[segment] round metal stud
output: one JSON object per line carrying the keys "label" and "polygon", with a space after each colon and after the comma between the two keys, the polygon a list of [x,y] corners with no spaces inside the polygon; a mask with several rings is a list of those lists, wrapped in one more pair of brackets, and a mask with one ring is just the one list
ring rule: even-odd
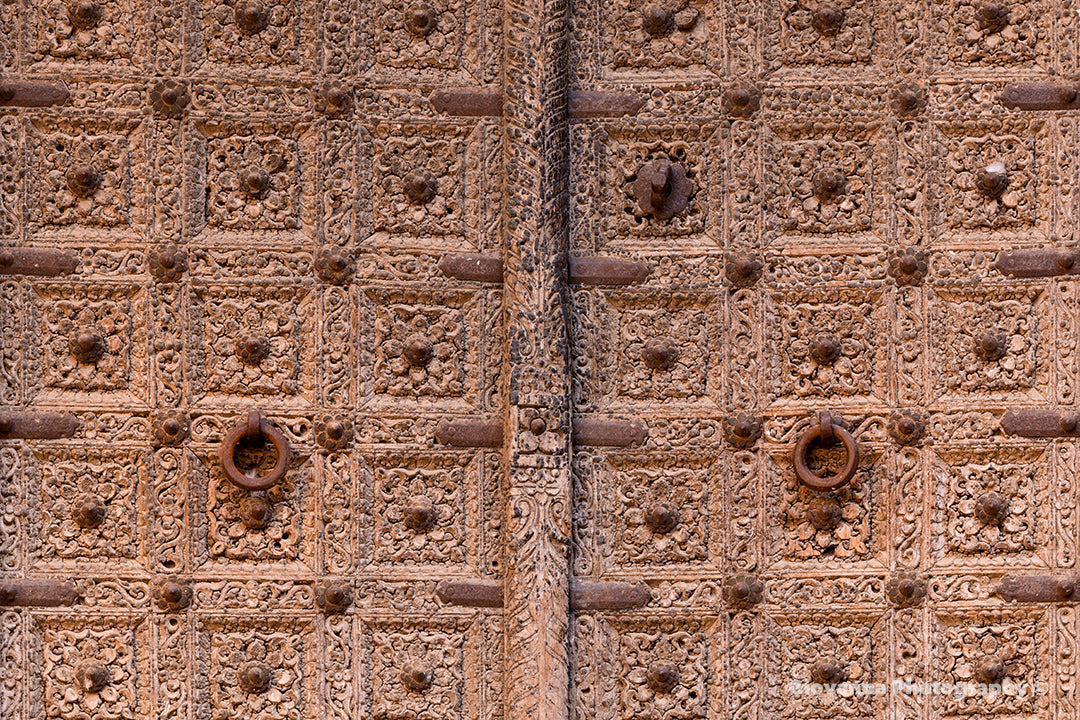
{"label": "round metal stud", "polygon": [[323,86],[317,97],[317,109],[330,116],[335,117],[343,115],[349,112],[352,106],[352,98],[350,88],[342,83],[332,82]]}
{"label": "round metal stud", "polygon": [[668,220],[685,211],[690,197],[694,190],[694,182],[686,175],[686,169],[682,163],[674,163],[662,156],[651,161],[639,169],[632,187],[640,212],[644,214],[651,214],[655,220]]}
{"label": "round metal stud", "polygon": [[268,173],[264,170],[260,168],[252,168],[242,174],[241,180],[244,191],[253,198],[258,199],[263,197],[269,189],[270,185],[270,178]]}
{"label": "round metal stud", "polygon": [[427,4],[415,4],[406,10],[404,23],[407,31],[416,37],[420,38],[425,37],[436,29],[438,21],[438,16],[435,10]]}
{"label": "round metal stud", "polygon": [[661,338],[652,341],[645,345],[642,351],[642,359],[649,368],[656,370],[668,370],[673,366],[678,356],[678,351],[673,342],[665,338]]}
{"label": "round metal stud", "polygon": [[728,114],[738,117],[749,117],[760,107],[761,93],[757,87],[749,85],[738,85],[729,89],[723,96],[723,108]]}
{"label": "round metal stud", "polygon": [[355,263],[351,256],[338,249],[324,249],[318,256],[316,260],[316,271],[320,279],[327,283],[338,284],[345,284],[351,280],[355,272]]}
{"label": "round metal stud", "polygon": [[11,267],[15,261],[15,255],[13,251],[9,249],[0,250],[0,267]]}
{"label": "round metal stud", "polygon": [[988,684],[1000,683],[1007,675],[1007,667],[1003,660],[997,656],[990,656],[980,661],[976,666],[975,673],[980,682]]}
{"label": "round metal stud", "polygon": [[727,257],[725,264],[725,275],[733,287],[740,288],[752,286],[760,277],[763,265],[757,258],[747,254],[735,254]]}
{"label": "round metal stud", "polygon": [[76,673],[79,686],[85,694],[95,694],[100,692],[109,684],[111,679],[108,667],[102,662],[95,660],[90,660],[79,664]]}
{"label": "round metal stud", "polygon": [[845,18],[845,13],[843,9],[834,5],[827,4],[819,7],[812,12],[811,23],[812,27],[822,36],[833,36],[839,33],[843,25]]}
{"label": "round metal stud", "polygon": [[1073,413],[1068,413],[1061,416],[1059,424],[1062,432],[1066,434],[1071,434],[1075,432],[1080,424],[1080,415]]}
{"label": "round metal stud", "polygon": [[351,590],[348,586],[341,584],[331,584],[318,587],[316,593],[316,603],[323,611],[329,614],[343,612],[348,608],[352,600],[352,594]]}
{"label": "round metal stud", "polygon": [[1076,583],[1073,581],[1061,581],[1057,583],[1056,592],[1059,598],[1063,600],[1067,600],[1073,597],[1076,591]]}
{"label": "round metal stud", "polygon": [[1006,354],[1007,344],[1004,334],[999,331],[994,330],[982,334],[976,340],[974,349],[977,356],[986,362],[993,362],[998,360]]}
{"label": "round metal stud", "polygon": [[247,334],[239,339],[236,344],[236,354],[245,364],[252,365],[257,365],[268,357],[270,350],[269,342],[266,338],[259,335],[251,334]]}
{"label": "round metal stud", "polygon": [[174,282],[188,270],[188,263],[186,254],[174,246],[151,248],[148,252],[148,263],[150,271],[154,278],[162,282]]}
{"label": "round metal stud", "polygon": [[240,502],[240,517],[245,527],[256,530],[263,529],[269,525],[273,516],[273,506],[265,497],[250,496],[243,498]]}
{"label": "round metal stud", "polygon": [[671,34],[675,28],[675,15],[671,10],[658,3],[648,3],[642,9],[642,26],[646,33],[654,37],[662,37]]}
{"label": "round metal stud", "polygon": [[434,358],[434,345],[429,339],[421,335],[413,335],[406,340],[403,347],[403,354],[405,358],[411,365],[419,367],[427,365]]}
{"label": "round metal stud", "polygon": [[546,421],[542,417],[536,416],[529,423],[529,429],[535,436],[541,436],[547,429]]}
{"label": "round metal stud", "polygon": [[95,497],[85,497],[74,506],[72,513],[73,519],[79,526],[85,529],[91,529],[99,526],[103,523],[106,516],[107,509],[103,502],[99,499]]}
{"label": "round metal stud", "polygon": [[1004,194],[1008,187],[1009,183],[1009,179],[1007,171],[1004,165],[1000,162],[996,162],[984,168],[977,177],[977,187],[982,194],[990,198],[995,199],[999,198]]}
{"label": "round metal stud", "polygon": [[4,585],[0,587],[0,604],[11,605],[18,599],[18,590],[12,585]]}
{"label": "round metal stud", "polygon": [[651,665],[648,670],[646,676],[648,685],[654,692],[663,693],[670,693],[679,683],[680,675],[678,667],[671,663],[665,662],[661,662]]}
{"label": "round metal stud", "polygon": [[752,575],[745,573],[740,573],[725,579],[723,587],[723,593],[728,603],[737,608],[745,608],[761,602],[764,596],[764,587],[760,581]]}
{"label": "round metal stud", "polygon": [[814,176],[812,182],[814,195],[821,200],[830,200],[840,196],[846,191],[847,179],[845,174],[838,170],[834,169],[828,169],[817,172]]}
{"label": "round metal stud", "polygon": [[104,338],[96,329],[88,329],[80,332],[72,339],[70,346],[72,355],[78,362],[91,364],[99,361],[106,354],[106,346]]}
{"label": "round metal stud", "polygon": [[733,447],[745,449],[752,447],[761,436],[763,427],[760,418],[747,413],[740,413],[735,416],[725,417],[723,426],[725,439]]}
{"label": "round metal stud", "polygon": [[410,203],[417,204],[425,204],[431,201],[435,197],[437,190],[437,182],[433,176],[429,173],[423,172],[411,172],[406,175],[403,181],[405,193]]}
{"label": "round metal stud", "polygon": [[673,504],[666,502],[659,502],[648,510],[645,515],[645,524],[654,534],[661,535],[669,533],[677,527],[680,521],[680,515],[678,510]]}
{"label": "round metal stud", "polygon": [[811,355],[816,362],[821,365],[828,365],[833,363],[841,357],[842,351],[842,344],[840,340],[836,335],[830,334],[824,334],[815,339],[811,346]]}
{"label": "round metal stud", "polygon": [[348,446],[354,438],[354,425],[350,418],[325,415],[315,419],[315,439],[317,444],[327,450],[336,451]]}
{"label": "round metal stud", "polygon": [[151,431],[156,444],[162,446],[175,446],[179,445],[190,437],[191,418],[185,413],[175,410],[167,410],[154,415],[151,420]]}
{"label": "round metal stud", "polygon": [[158,585],[154,594],[155,594],[158,604],[163,609],[171,611],[177,611],[185,609],[191,605],[192,592],[190,587],[179,583],[173,580],[167,580]]}
{"label": "round metal stud", "polygon": [[[822,491],[829,491],[837,489],[849,483],[857,471],[860,455],[858,444],[850,432],[838,425],[833,424],[827,411],[819,414],[819,424],[808,429],[798,440],[793,451],[792,459],[797,479],[805,486],[813,490]],[[812,443],[820,439],[829,439],[829,434],[840,440],[846,453],[846,461],[841,470],[834,475],[823,477],[816,474],[810,469],[807,460],[807,453]]]}
{"label": "round metal stud", "polygon": [[926,595],[927,589],[925,581],[912,573],[901,573],[890,578],[886,585],[886,596],[892,604],[898,607],[908,607],[919,604]]}
{"label": "round metal stud", "polygon": [[889,419],[887,428],[890,436],[897,443],[903,445],[912,445],[918,442],[923,436],[925,432],[925,423],[920,413],[913,410],[903,410],[898,413],[892,414]]}
{"label": "round metal stud", "polygon": [[897,90],[895,97],[895,103],[896,109],[903,113],[908,114],[916,112],[923,107],[924,101],[921,92],[917,89],[910,87],[904,87]]}
{"label": "round metal stud", "polygon": [[249,1],[239,3],[234,10],[234,18],[236,26],[241,33],[249,35],[257,34],[267,27],[269,23],[269,13],[260,2]]}
{"label": "round metal stud", "polygon": [[166,79],[153,85],[150,90],[150,99],[152,108],[157,115],[162,117],[177,118],[182,117],[185,109],[190,100],[190,95],[185,84],[170,79]]}
{"label": "round metal stud", "polygon": [[1008,25],[1010,12],[1008,8],[1002,5],[994,3],[984,3],[977,6],[975,15],[978,23],[981,28],[990,33],[999,32]]}
{"label": "round metal stud", "polygon": [[417,663],[408,663],[400,671],[400,679],[407,689],[413,692],[421,693],[429,689],[432,685],[434,681],[434,674],[430,667]]}
{"label": "round metal stud", "polygon": [[811,501],[807,510],[806,517],[815,528],[822,531],[828,531],[837,527],[842,519],[842,511],[838,502],[831,498],[814,497]]}
{"label": "round metal stud", "polygon": [[77,197],[87,198],[93,196],[100,186],[101,180],[97,172],[91,166],[78,166],[68,171],[65,179],[67,190]]}
{"label": "round metal stud", "polygon": [[810,675],[813,682],[824,684],[834,684],[844,682],[847,678],[848,674],[845,669],[836,662],[831,660],[817,662],[811,667]]}
{"label": "round metal stud", "polygon": [[976,504],[975,513],[978,518],[985,523],[991,525],[999,525],[1004,521],[1009,512],[1009,503],[1007,499],[998,493],[990,492],[980,497]]}
{"label": "round metal stud", "polygon": [[14,422],[10,416],[0,416],[0,434],[8,434],[12,432],[14,428]]}
{"label": "round metal stud", "polygon": [[413,496],[407,502],[404,509],[404,524],[416,533],[424,533],[430,530],[435,526],[438,519],[438,512],[431,500],[424,496]]}
{"label": "round metal stud", "polygon": [[101,6],[96,2],[84,0],[84,1],[71,4],[68,8],[68,16],[69,20],[74,27],[81,30],[88,30],[93,28],[101,21],[103,14]]}
{"label": "round metal stud", "polygon": [[269,668],[264,664],[257,662],[249,662],[242,667],[238,673],[238,677],[239,683],[242,689],[249,693],[256,694],[264,692],[269,689],[272,678],[272,674]]}
{"label": "round metal stud", "polygon": [[890,254],[887,271],[890,277],[900,286],[912,286],[920,284],[927,274],[928,270],[928,265],[925,252],[914,248],[907,248]]}

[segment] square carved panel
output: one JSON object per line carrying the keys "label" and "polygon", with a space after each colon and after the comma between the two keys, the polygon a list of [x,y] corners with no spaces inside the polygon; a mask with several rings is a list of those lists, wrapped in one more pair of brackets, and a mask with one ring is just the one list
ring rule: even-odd
{"label": "square carved panel", "polygon": [[1049,194],[1045,178],[1053,172],[1053,154],[1046,125],[1039,121],[987,118],[975,123],[936,124],[932,139],[934,154],[938,159],[940,177],[937,234],[948,241],[987,240],[1004,233],[1031,242],[1049,235],[1051,224]]}
{"label": "square carved panel", "polygon": [[929,309],[934,395],[938,402],[948,403],[956,400],[995,397],[1024,402],[1045,402],[1049,395],[1049,355],[1054,352],[1053,311],[1050,297],[1036,288],[1001,287],[978,290],[943,288],[929,296]]}
{"label": "square carved panel", "polygon": [[38,615],[31,619],[32,667],[35,674],[40,673],[40,679],[34,683],[40,688],[39,718],[67,720],[77,718],[131,718],[153,716],[151,709],[153,679],[151,663],[152,628],[138,616],[121,616],[67,615]]}
{"label": "square carved panel", "polygon": [[[261,495],[270,506],[269,516],[252,525],[248,506],[252,493],[235,486],[226,477],[217,454],[202,454],[192,465],[192,483],[198,510],[206,519],[196,527],[195,563],[208,568],[237,569],[273,568],[290,572],[313,572],[316,567],[315,551],[317,526],[315,514],[318,485],[310,458],[294,450],[283,479]],[[258,449],[241,454],[243,449],[236,454],[239,469],[263,476],[269,473],[277,459],[275,451]]]}
{"label": "square carved panel", "polygon": [[931,4],[935,44],[942,68],[951,71],[974,69],[1002,69],[1053,72],[1056,20],[1051,4],[1041,0],[1017,0],[1009,2],[983,2],[979,0],[950,0]]}
{"label": "square carved panel", "polygon": [[597,496],[584,524],[598,524],[591,532],[602,546],[599,556],[608,559],[613,570],[647,566],[669,567],[678,565],[700,567],[717,563],[720,555],[721,534],[719,500],[714,490],[721,485],[720,475],[714,467],[715,458],[669,454],[655,456],[608,454],[596,460],[590,486],[596,488]]}
{"label": "square carved panel", "polygon": [[476,566],[481,517],[478,508],[480,481],[479,457],[452,453],[422,454],[376,454],[370,469],[373,484],[371,508],[373,527],[372,547],[373,559],[377,564],[410,565]]}
{"label": "square carved panel", "polygon": [[368,290],[361,311],[361,326],[367,328],[362,338],[360,375],[362,395],[373,396],[376,403],[383,406],[423,403],[437,403],[448,408],[477,407],[483,382],[489,372],[485,354],[488,346],[486,338],[477,336],[477,331],[488,326],[487,319],[492,311],[481,297],[470,291],[440,291],[402,288]]}
{"label": "square carved panel", "polygon": [[834,692],[813,692],[807,685],[845,682],[860,686],[864,683],[892,685],[884,670],[887,655],[886,618],[874,614],[835,611],[818,613],[813,617],[797,613],[771,615],[763,623],[767,644],[765,697],[769,712],[778,718],[869,719],[881,717],[886,701],[885,693],[845,691],[838,686]]}
{"label": "square carved panel", "polygon": [[762,152],[771,159],[763,165],[767,211],[766,238],[774,244],[821,243],[820,234],[842,234],[847,242],[869,243],[878,246],[888,242],[888,224],[892,175],[888,161],[886,129],[879,124],[853,121],[843,123],[821,122],[791,122],[784,125],[770,125],[764,137],[765,148]]}
{"label": "square carved panel", "polygon": [[466,675],[480,672],[481,663],[465,661],[476,659],[476,650],[468,641],[470,626],[461,620],[423,621],[418,619],[412,622],[376,622],[369,625],[371,648],[372,716],[378,720],[459,720],[465,716],[466,702]]}
{"label": "square carved panel", "polygon": [[31,195],[30,212],[31,232],[36,235],[69,237],[73,227],[91,229],[95,235],[108,232],[110,238],[133,239],[139,237],[147,222],[146,178],[137,170],[147,163],[144,128],[140,122],[125,120],[106,121],[66,119],[34,122],[27,127],[31,156]]}
{"label": "square carved panel", "polygon": [[661,72],[669,68],[679,68],[682,73],[711,76],[713,64],[720,58],[720,34],[715,31],[718,24],[713,4],[699,0],[611,0],[602,4],[601,12],[606,20],[598,26],[602,39],[602,62],[609,74]]}
{"label": "square carved panel", "polygon": [[[932,697],[934,715],[941,717],[1046,717],[1053,692],[1048,689],[1050,678],[1045,661],[1050,655],[1051,639],[1046,618],[1040,609],[1026,610],[995,610],[938,612],[932,619],[932,648],[930,675],[941,683],[960,688],[957,692],[937,694]],[[985,692],[980,692],[980,683],[987,686]]]}
{"label": "square carved panel", "polygon": [[69,284],[41,282],[34,286],[33,302],[35,314],[39,320],[33,342],[41,344],[40,364],[35,385],[37,402],[60,402],[70,406],[121,406],[125,408],[144,407],[148,403],[146,303],[145,291],[137,286],[108,284]]}
{"label": "square carved panel", "polygon": [[147,24],[136,7],[142,4],[131,0],[107,2],[79,3],[68,0],[42,0],[31,5],[25,14],[28,61],[35,69],[84,68],[88,66],[107,69],[112,72],[127,72],[146,66],[148,41]]}
{"label": "square carved panel", "polygon": [[784,73],[804,73],[825,67],[833,71],[844,69],[856,70],[879,64],[892,53],[889,23],[890,8],[879,0],[788,0],[766,4],[767,20],[765,38],[766,55],[772,59],[768,66]]}
{"label": "square carved panel", "polygon": [[146,554],[147,538],[138,518],[147,516],[148,472],[148,456],[142,451],[85,447],[41,449],[35,453],[33,465],[28,468],[28,478],[36,488],[36,528],[28,537],[35,547],[36,565],[69,569],[93,566],[100,571],[139,568]]}
{"label": "square carved panel", "polygon": [[256,0],[200,0],[195,9],[200,22],[202,44],[191,47],[195,66],[202,72],[227,74],[247,71],[304,73],[314,68],[314,38],[317,13],[307,11],[298,0],[277,0],[273,2]]}
{"label": "square carved panel", "polygon": [[198,166],[191,169],[195,193],[205,193],[205,203],[197,203],[193,209],[205,221],[207,234],[214,239],[235,238],[237,233],[247,233],[262,241],[279,237],[294,243],[298,235],[309,237],[315,234],[314,208],[317,137],[307,124],[230,124],[205,122],[198,125],[199,135],[195,141],[197,152],[191,153],[192,161]]}
{"label": "square carved panel", "polygon": [[766,333],[767,385],[774,407],[815,403],[827,398],[834,402],[842,398],[848,402],[888,402],[889,313],[885,297],[877,290],[843,289],[835,289],[771,294],[766,300]]}
{"label": "square carved panel", "polygon": [[[197,660],[204,677],[212,680],[202,684],[206,695],[201,700],[211,720],[229,720],[239,717],[261,720],[316,717],[321,714],[318,687],[320,667],[316,632],[311,621],[277,613],[272,617],[218,616],[198,619]],[[252,668],[259,668],[269,675],[264,689],[253,691],[247,678]]]}
{"label": "square carved panel", "polygon": [[315,401],[315,344],[316,304],[313,292],[307,288],[271,286],[222,286],[199,286],[194,293],[192,324],[194,346],[188,349],[195,400],[204,404],[230,404],[230,398],[260,398],[260,402],[278,405],[307,405]]}
{"label": "square carved panel", "polygon": [[1060,504],[1051,482],[1051,459],[1041,449],[1031,448],[975,449],[964,453],[938,450],[932,472],[933,504],[931,544],[935,556],[944,564],[1053,564],[1055,539],[1052,535],[1054,507]]}
{"label": "square carved panel", "polygon": [[580,292],[575,295],[575,302],[591,322],[576,329],[575,392],[580,407],[612,408],[661,403],[665,407],[679,406],[712,409],[720,405],[723,357],[721,307],[712,294],[617,292],[604,293]]}
{"label": "square carved panel", "polygon": [[[618,695],[613,717],[623,720],[650,719],[690,720],[709,717],[710,697],[710,671],[713,665],[710,655],[710,639],[713,623],[711,619],[696,617],[665,617],[616,620],[609,620],[616,645],[615,664],[610,669],[614,676],[607,680],[616,683]],[[674,678],[670,674],[671,668],[675,669]],[[663,678],[668,682],[658,683]]]}

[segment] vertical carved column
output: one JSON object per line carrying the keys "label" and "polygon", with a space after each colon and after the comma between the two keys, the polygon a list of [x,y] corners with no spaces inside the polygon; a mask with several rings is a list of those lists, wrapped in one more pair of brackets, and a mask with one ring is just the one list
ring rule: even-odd
{"label": "vertical carved column", "polygon": [[570,429],[566,278],[568,145],[566,97],[567,85],[568,0],[507,0],[505,7],[505,91],[506,207],[505,307],[508,349],[504,378],[508,410],[506,422],[507,498],[505,524],[505,596],[506,720],[555,720],[568,717],[568,657],[570,493]]}

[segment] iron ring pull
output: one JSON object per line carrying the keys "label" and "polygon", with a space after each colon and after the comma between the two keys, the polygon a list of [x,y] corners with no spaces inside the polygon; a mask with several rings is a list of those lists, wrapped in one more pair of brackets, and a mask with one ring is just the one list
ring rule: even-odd
{"label": "iron ring pull", "polygon": [[[831,491],[844,486],[849,483],[857,471],[860,455],[858,444],[852,434],[845,429],[832,423],[829,411],[821,411],[819,415],[819,424],[807,430],[798,440],[793,452],[793,462],[797,478],[804,485],[816,491]],[[833,444],[837,438],[843,444],[847,457],[845,464],[837,474],[826,477],[822,477],[811,471],[807,463],[807,453],[811,444],[818,440],[826,444]]]}
{"label": "iron ring pull", "polygon": [[[285,435],[266,419],[262,418],[258,410],[250,409],[246,421],[239,424],[226,435],[219,448],[219,456],[228,480],[236,486],[249,491],[265,490],[278,482],[284,477],[290,459],[291,449]],[[272,470],[266,476],[251,476],[241,473],[235,463],[235,452],[241,440],[257,441],[262,438],[269,438],[277,453],[277,460]]]}

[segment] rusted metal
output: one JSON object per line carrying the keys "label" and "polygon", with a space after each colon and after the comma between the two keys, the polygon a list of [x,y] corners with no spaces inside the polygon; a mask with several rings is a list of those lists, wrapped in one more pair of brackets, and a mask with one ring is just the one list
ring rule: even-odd
{"label": "rusted metal", "polygon": [[1000,252],[997,256],[994,266],[1001,273],[1019,278],[1036,277],[1047,277],[1080,273],[1080,263],[1076,263],[1078,252],[1074,249],[1046,248]]}
{"label": "rusted metal", "polygon": [[657,535],[664,535],[669,533],[677,527],[681,519],[678,508],[669,502],[661,501],[649,508],[645,514],[644,521],[649,530]]}
{"label": "rusted metal", "polygon": [[443,603],[456,606],[498,608],[503,606],[503,587],[501,583],[497,583],[470,581],[442,581],[437,585],[436,594]]}
{"label": "rusted metal", "polygon": [[353,441],[355,433],[354,423],[351,419],[345,416],[327,414],[317,418],[315,422],[315,441],[321,447],[329,451],[337,451],[349,446]]}
{"label": "rusted metal", "polygon": [[596,90],[577,90],[568,92],[568,110],[571,118],[613,117],[635,115],[644,107],[646,99],[637,93],[627,92]]}
{"label": "rusted metal", "polygon": [[646,343],[642,349],[642,359],[646,366],[654,370],[667,371],[673,366],[679,355],[678,346],[669,338],[656,338]]}
{"label": "rusted metal", "polygon": [[241,521],[245,527],[255,530],[263,529],[269,525],[273,518],[273,505],[267,498],[260,496],[249,496],[241,499],[239,503],[239,513]]}
{"label": "rusted metal", "polygon": [[910,247],[899,251],[890,253],[887,269],[888,274],[899,286],[913,286],[921,284],[928,272],[928,264],[925,251]]}
{"label": "rusted metal", "polygon": [[893,89],[890,94],[891,103],[895,112],[900,115],[913,115],[926,107],[926,91],[920,86],[913,84],[904,84]]}
{"label": "rusted metal", "polygon": [[0,249],[0,275],[57,276],[71,274],[77,269],[79,262],[77,256],[70,252],[56,249],[36,248],[18,248],[8,247]]}
{"label": "rusted metal", "polygon": [[150,89],[150,102],[155,114],[159,117],[176,119],[183,117],[185,109],[190,101],[191,97],[186,83],[170,79],[166,79],[153,84]]}
{"label": "rusted metal", "polygon": [[746,413],[738,413],[737,415],[724,418],[724,436],[726,441],[735,448],[745,449],[752,447],[762,435],[763,429],[762,423],[759,417]]}
{"label": "rusted metal", "polygon": [[679,683],[680,675],[678,667],[674,664],[669,662],[658,662],[652,664],[648,669],[646,676],[646,683],[650,689],[657,693],[665,694],[672,692]]}
{"label": "rusted metal", "polygon": [[147,258],[150,272],[158,280],[162,282],[174,282],[188,270],[188,261],[187,254],[175,245],[166,246],[153,248],[148,251]]}
{"label": "rusted metal", "polygon": [[570,592],[571,609],[581,611],[609,611],[628,610],[643,607],[651,600],[651,592],[648,586],[643,583],[609,582],[576,582],[571,585]]}
{"label": "rusted metal", "polygon": [[825,201],[834,200],[847,192],[847,177],[842,171],[834,168],[828,168],[817,172],[813,177],[812,186],[814,195],[821,200]]}
{"label": "rusted metal", "polygon": [[324,613],[333,614],[344,612],[352,602],[352,591],[349,586],[339,583],[332,583],[317,586],[315,592],[315,603]]}
{"label": "rusted metal", "polygon": [[355,273],[355,263],[351,255],[341,250],[334,248],[328,248],[321,251],[316,258],[316,271],[318,276],[322,281],[333,284],[345,284],[349,282]]}
{"label": "rusted metal", "polygon": [[1080,601],[1080,578],[1074,577],[1058,578],[1047,575],[1010,575],[1002,578],[998,584],[992,589],[991,594],[1010,602],[1028,603],[1073,602]]}
{"label": "rusted metal", "polygon": [[1022,409],[1007,411],[1002,418],[1000,424],[1004,434],[1025,437],[1060,437],[1077,436],[1080,432],[1077,415],[1071,412],[1061,412],[1051,409]]}
{"label": "rusted metal", "polygon": [[761,99],[761,91],[757,86],[740,84],[728,89],[722,96],[722,109],[726,114],[736,117],[748,117],[754,114],[759,108]]}
{"label": "rusted metal", "polygon": [[107,665],[99,660],[95,659],[87,659],[78,664],[76,670],[76,678],[77,684],[85,694],[96,695],[106,688],[112,680],[111,673]]}
{"label": "rusted metal", "polygon": [[434,109],[438,112],[458,116],[502,116],[503,91],[499,88],[459,88],[457,89],[444,89],[433,92],[430,97],[430,101]]}
{"label": "rusted metal", "polygon": [[976,185],[980,192],[988,198],[997,199],[1002,197],[1010,185],[1010,177],[1004,164],[999,161],[990,164],[981,170],[976,179]]}
{"label": "rusted metal", "polygon": [[975,516],[987,525],[1000,525],[1006,518],[1010,510],[1008,500],[1001,495],[995,492],[989,492],[980,496],[975,506]]}
{"label": "rusted metal", "polygon": [[685,167],[680,163],[673,163],[665,158],[657,158],[639,169],[633,185],[633,189],[640,211],[659,220],[667,220],[685,211],[690,196],[693,191],[693,182],[686,177]]}
{"label": "rusted metal", "polygon": [[676,25],[674,12],[660,3],[648,3],[642,7],[642,26],[646,33],[656,38],[664,37],[674,32]]}
{"label": "rusted metal", "polygon": [[1006,355],[1008,339],[1001,330],[995,328],[984,332],[978,335],[975,340],[975,344],[974,348],[975,354],[985,362],[995,362]]}
{"label": "rusted metal", "polygon": [[501,420],[465,420],[443,421],[436,427],[435,438],[438,443],[458,447],[501,447],[503,443],[503,424]]}
{"label": "rusted metal", "polygon": [[237,674],[239,684],[242,689],[251,694],[259,694],[268,690],[272,681],[272,671],[268,666],[261,662],[253,661],[244,664]]}
{"label": "rusted metal", "polygon": [[415,661],[404,663],[399,673],[399,679],[404,686],[410,691],[414,693],[422,693],[428,690],[433,685],[435,677],[432,667],[426,663]]}
{"label": "rusted metal", "polygon": [[438,180],[430,173],[423,170],[417,170],[408,173],[403,179],[404,191],[410,203],[417,205],[424,205],[434,199],[438,190]]}
{"label": "rusted metal", "polygon": [[886,584],[885,592],[888,599],[892,604],[898,607],[910,607],[921,603],[926,596],[927,588],[926,580],[914,573],[902,572],[890,578]]}
{"label": "rusted metal", "polygon": [[842,509],[839,504],[834,498],[816,496],[810,502],[806,514],[806,519],[818,530],[827,531],[836,528],[842,519]]}
{"label": "rusted metal", "polygon": [[0,81],[0,106],[29,107],[43,107],[66,104],[71,94],[64,85],[38,82],[22,82]]}
{"label": "rusted metal", "polygon": [[[264,490],[274,485],[284,478],[290,459],[291,449],[286,436],[269,421],[263,418],[258,410],[252,409],[248,411],[246,420],[238,424],[226,435],[219,447],[219,457],[228,480],[238,487],[249,491]],[[266,476],[252,476],[240,472],[235,463],[235,452],[241,441],[245,439],[252,440],[261,438],[269,440],[277,453],[276,464]]]}
{"label": "rusted metal", "polygon": [[107,347],[104,336],[94,327],[87,327],[81,329],[70,341],[71,354],[78,362],[86,364],[94,364],[104,357],[107,351]]}
{"label": "rusted metal", "polygon": [[421,38],[425,37],[435,30],[438,24],[438,13],[430,6],[424,3],[415,3],[406,10],[405,17],[405,29],[416,37]]}
{"label": "rusted metal", "polygon": [[85,529],[95,528],[100,525],[104,521],[107,510],[105,505],[99,498],[91,496],[87,496],[78,500],[75,504],[72,511],[72,519],[81,527]]}
{"label": "rusted metal", "polygon": [[151,435],[155,444],[161,446],[178,446],[190,437],[191,421],[190,416],[179,410],[170,409],[153,414],[151,418]]}
{"label": "rusted metal", "polygon": [[20,438],[27,439],[55,439],[73,436],[79,428],[81,423],[74,415],[57,413],[23,412],[6,412],[0,411],[0,439]]}
{"label": "rusted metal", "polygon": [[101,175],[92,165],[79,165],[71,168],[65,175],[65,184],[69,192],[73,195],[80,198],[88,198],[93,197],[101,185],[102,179]]}
{"label": "rusted metal", "polygon": [[811,15],[811,25],[821,35],[827,37],[833,36],[838,34],[842,28],[846,17],[845,11],[838,6],[830,4],[823,4],[815,9]]}
{"label": "rusted metal", "polygon": [[722,593],[726,603],[732,608],[744,609],[759,604],[764,598],[764,584],[755,576],[748,573],[738,573],[724,579]]}
{"label": "rusted metal", "polygon": [[503,283],[503,263],[501,257],[470,253],[447,254],[441,258],[438,264],[439,270],[447,277],[461,280],[494,283]]}
{"label": "rusted metal", "polygon": [[593,256],[570,256],[568,264],[569,282],[576,284],[623,286],[640,283],[646,280],[651,273],[651,267],[646,262],[613,257]]}
{"label": "rusted metal", "polygon": [[193,592],[190,584],[181,582],[174,578],[169,578],[153,586],[152,594],[159,607],[165,610],[174,612],[183,610],[189,607],[192,602]]}
{"label": "rusted metal", "polygon": [[727,256],[725,264],[725,275],[734,288],[742,288],[751,286],[760,279],[763,266],[762,262],[755,256],[744,253],[735,253]]}
{"label": "rusted metal", "polygon": [[811,357],[820,365],[830,365],[840,358],[842,353],[842,345],[839,337],[832,333],[825,333],[816,337],[811,344]]}
{"label": "rusted metal", "polygon": [[917,410],[905,409],[895,413],[891,414],[887,426],[889,436],[897,443],[903,445],[914,445],[925,435],[925,420]]}
{"label": "rusted metal", "polygon": [[45,579],[5,579],[0,582],[0,606],[56,607],[73,605],[80,596],[74,583],[68,581]]}
{"label": "rusted metal", "polygon": [[1036,82],[1032,83],[1013,84],[1007,85],[999,97],[1000,102],[1007,107],[1027,111],[1052,110],[1068,110],[1080,108],[1080,93],[1078,93],[1078,86],[1059,83]]}
{"label": "rusted metal", "polygon": [[574,420],[573,427],[573,443],[577,446],[594,446],[627,447],[641,445],[646,440],[648,433],[647,426],[643,423],[631,421],[601,418],[580,417]]}
{"label": "rusted metal", "polygon": [[404,525],[417,533],[424,533],[434,528],[438,520],[438,512],[432,501],[425,496],[413,496],[406,501],[404,512]]}
{"label": "rusted metal", "polygon": [[[851,481],[857,471],[860,455],[858,444],[852,434],[842,427],[833,423],[830,414],[823,410],[819,415],[819,424],[809,429],[800,437],[795,446],[792,457],[797,479],[804,485],[814,490],[823,491],[831,491],[844,486]],[[834,475],[823,477],[814,473],[807,463],[807,453],[811,445],[818,440],[829,441],[832,434],[842,442],[846,453],[846,461],[841,470]]]}

